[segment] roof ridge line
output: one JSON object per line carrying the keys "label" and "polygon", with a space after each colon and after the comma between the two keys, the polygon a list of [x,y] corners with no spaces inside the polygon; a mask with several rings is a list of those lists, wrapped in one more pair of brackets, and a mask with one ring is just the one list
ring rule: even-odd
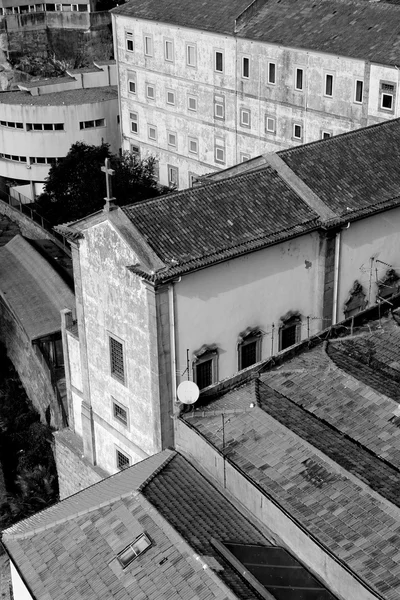
{"label": "roof ridge line", "polygon": [[175,450],[168,450],[170,453],[159,467],[158,467],[150,474],[146,480],[142,482],[142,483],[138,488],[137,490],[140,494],[150,482],[172,461],[173,457],[174,459],[177,455],[177,451]]}
{"label": "roof ridge line", "polygon": [[300,197],[302,201],[306,203],[308,207],[315,211],[322,220],[326,221],[337,217],[337,214],[320,199],[309,187],[284,161],[277,153],[269,153],[264,155],[267,162],[277,173],[282,180]]}

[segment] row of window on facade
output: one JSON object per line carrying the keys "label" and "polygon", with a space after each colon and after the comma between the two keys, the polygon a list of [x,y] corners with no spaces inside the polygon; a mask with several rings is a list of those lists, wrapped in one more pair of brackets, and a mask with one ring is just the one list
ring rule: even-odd
{"label": "row of window on facade", "polygon": [[[203,346],[200,350],[194,353],[193,368],[193,378],[201,390],[218,380],[218,348],[214,346]],[[250,328],[240,334],[237,346],[238,362],[238,370],[242,370],[260,361],[262,357],[262,344],[263,332],[260,327]],[[279,350],[283,350],[299,342],[301,337],[301,316],[297,313],[292,313],[283,320],[279,329]],[[110,361],[110,375],[126,386],[126,376],[124,352],[124,342],[110,335],[109,339]],[[126,407],[120,404],[120,407],[114,406],[114,417],[124,424],[128,426]],[[126,411],[121,413],[121,408]]]}
{"label": "row of window on facade", "polygon": [[[64,123],[26,123],[26,131],[64,131]],[[79,126],[81,130],[106,126],[106,121],[103,117],[99,119],[91,120],[79,122]],[[24,124],[21,122],[8,121],[0,120],[0,126],[15,129],[24,130]]]}
{"label": "row of window on facade", "polygon": [[40,4],[28,5],[14,6],[4,7],[0,7],[0,15],[19,14],[38,12],[90,12],[90,4],[52,4],[42,3]]}
{"label": "row of window on facade", "polygon": [[[395,87],[395,82],[380,81],[379,108],[383,110],[394,111]],[[306,70],[302,67],[294,67],[293,74],[293,87],[295,91],[304,92],[306,88],[305,76]],[[266,78],[266,83],[271,86],[277,86],[279,82],[278,62],[271,61],[267,61]],[[328,98],[334,98],[335,82],[336,76],[334,72],[324,72],[323,95]],[[197,68],[197,46],[193,43],[186,43],[186,66]],[[353,101],[362,105],[364,92],[364,80],[355,78],[354,83]],[[224,73],[225,65],[225,60],[224,51],[220,50],[214,50],[214,63],[213,67],[215,72]],[[251,56],[241,56],[241,78],[247,80],[251,79]],[[174,62],[175,58],[174,43],[173,39],[164,39],[164,59],[168,62]],[[154,53],[153,42],[153,36],[144,34],[143,39],[143,49],[145,57],[153,57]],[[132,32],[126,32],[126,50],[129,52],[134,52],[134,38]],[[155,98],[154,86],[149,85],[150,91],[149,98]]]}
{"label": "row of window on facade", "polygon": [[51,165],[56,163],[62,159],[62,157],[30,157],[14,155],[4,153],[0,153],[0,159],[7,160],[11,161],[24,163],[28,165],[30,164],[47,165]]}

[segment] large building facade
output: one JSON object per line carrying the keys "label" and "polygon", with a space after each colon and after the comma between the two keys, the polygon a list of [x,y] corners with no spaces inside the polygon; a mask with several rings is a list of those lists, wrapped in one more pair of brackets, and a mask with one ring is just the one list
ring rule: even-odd
{"label": "large building facade", "polygon": [[[191,185],[196,176],[227,167],[261,154],[328,137],[398,116],[398,75],[396,45],[386,51],[387,40],[400,13],[397,6],[352,5],[350,9],[340,2],[328,3],[323,0],[313,4],[313,12],[301,11],[297,3],[254,2],[247,8],[247,1],[223,2],[217,9],[209,3],[202,4],[200,16],[196,1],[179,3],[172,9],[150,0],[139,3],[134,0],[113,10],[113,24],[119,77],[123,147],[144,155],[153,154],[159,157],[161,183],[183,188]],[[351,24],[347,13],[354,15]]]}
{"label": "large building facade", "polygon": [[53,163],[67,154],[72,144],[78,141],[96,145],[107,142],[113,152],[118,152],[119,144],[118,103],[115,65],[114,61],[97,62],[93,68],[71,70],[66,77],[50,79],[19,84],[19,90],[1,93],[0,98],[0,175],[3,190],[7,190],[7,183],[19,184],[19,188],[28,199],[34,199],[42,190],[43,184]]}

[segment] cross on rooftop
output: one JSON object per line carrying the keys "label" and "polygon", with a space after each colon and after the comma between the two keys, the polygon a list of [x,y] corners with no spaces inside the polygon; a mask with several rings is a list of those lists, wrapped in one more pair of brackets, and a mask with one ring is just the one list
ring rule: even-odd
{"label": "cross on rooftop", "polygon": [[105,199],[106,203],[105,207],[104,207],[106,211],[109,211],[111,206],[112,206],[115,199],[112,195],[112,183],[111,176],[115,175],[115,170],[110,168],[110,159],[106,157],[105,162],[105,166],[102,166],[101,169],[106,175],[106,182],[107,194]]}

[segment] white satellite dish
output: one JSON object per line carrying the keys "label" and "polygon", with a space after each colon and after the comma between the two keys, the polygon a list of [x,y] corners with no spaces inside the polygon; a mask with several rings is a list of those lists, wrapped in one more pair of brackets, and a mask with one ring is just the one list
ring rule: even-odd
{"label": "white satellite dish", "polygon": [[177,389],[177,395],[180,402],[184,404],[193,404],[198,399],[200,392],[199,388],[198,388],[197,384],[189,380],[187,380],[180,383]]}

